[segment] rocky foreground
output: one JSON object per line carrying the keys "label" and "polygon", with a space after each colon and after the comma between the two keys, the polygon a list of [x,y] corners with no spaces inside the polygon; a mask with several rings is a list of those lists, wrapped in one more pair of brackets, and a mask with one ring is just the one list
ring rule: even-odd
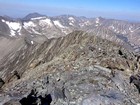
{"label": "rocky foreground", "polygon": [[[2,87],[0,93],[0,105],[29,105],[29,102],[32,105],[137,105],[140,103],[138,90],[134,85],[129,83],[129,79],[132,74],[136,74],[139,69],[139,56],[135,54],[131,51],[129,51],[118,45],[112,42],[105,40],[99,38],[91,34],[86,33],[81,31],[76,31],[64,37],[48,39],[42,44],[27,44],[23,46],[15,52],[8,55],[1,61],[0,66],[0,73],[1,77],[5,83]],[[34,98],[33,102],[26,101],[30,98]]]}

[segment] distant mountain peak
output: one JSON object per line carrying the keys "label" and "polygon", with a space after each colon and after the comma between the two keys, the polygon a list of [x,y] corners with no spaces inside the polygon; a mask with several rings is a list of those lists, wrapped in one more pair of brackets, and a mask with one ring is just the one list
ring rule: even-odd
{"label": "distant mountain peak", "polygon": [[106,19],[100,16],[95,19],[97,20],[104,20]]}
{"label": "distant mountain peak", "polygon": [[46,16],[41,14],[40,14],[36,12],[32,13],[31,13],[24,17],[23,20],[30,20],[32,18],[41,17]]}

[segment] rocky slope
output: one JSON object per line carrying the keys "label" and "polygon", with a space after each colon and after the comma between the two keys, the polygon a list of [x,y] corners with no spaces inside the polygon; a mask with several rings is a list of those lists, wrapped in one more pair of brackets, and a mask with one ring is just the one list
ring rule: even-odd
{"label": "rocky slope", "polygon": [[[74,31],[68,35],[63,37],[48,39],[42,44],[31,44],[27,43],[19,49],[10,54],[3,58],[0,64],[1,70],[0,74],[2,79],[6,82],[2,88],[2,90],[0,93],[0,103],[6,105],[21,105],[19,102],[22,98],[28,96],[32,89],[36,89],[37,92],[36,97],[45,97],[45,95],[50,95],[52,99],[51,105],[113,105],[135,105],[140,103],[138,96],[138,91],[136,87],[129,84],[129,78],[131,74],[136,73],[139,68],[139,56],[132,52],[127,50],[121,46],[118,45],[112,42],[98,37],[93,34],[91,34],[81,31]],[[21,79],[17,79],[13,71],[17,71]],[[42,102],[41,98],[37,98],[36,103]]]}

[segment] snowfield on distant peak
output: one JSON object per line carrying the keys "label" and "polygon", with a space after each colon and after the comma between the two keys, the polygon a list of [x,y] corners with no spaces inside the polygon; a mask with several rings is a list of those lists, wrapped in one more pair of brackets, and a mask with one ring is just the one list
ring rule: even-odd
{"label": "snowfield on distant peak", "polygon": [[33,27],[37,26],[31,21],[28,22],[24,22],[24,28]]}
{"label": "snowfield on distant peak", "polygon": [[70,20],[76,20],[72,17],[67,18]]}
{"label": "snowfield on distant peak", "polygon": [[2,22],[6,23],[10,29],[10,36],[15,36],[16,34],[16,30],[20,36],[21,35],[20,32],[20,31],[22,27],[20,23],[18,22],[14,22],[6,21],[2,19]]}
{"label": "snowfield on distant peak", "polygon": [[72,17],[67,18],[73,23],[75,22],[75,19]]}
{"label": "snowfield on distant peak", "polygon": [[65,28],[58,20],[54,20],[56,21],[53,21],[55,25],[61,28]]}
{"label": "snowfield on distant peak", "polygon": [[99,18],[96,18],[96,23],[98,24],[100,20]]}
{"label": "snowfield on distant peak", "polygon": [[1,21],[3,22],[7,22],[6,21],[2,19]]}
{"label": "snowfield on distant peak", "polygon": [[69,25],[74,26],[74,24],[73,23],[69,23]]}
{"label": "snowfield on distant peak", "polygon": [[1,21],[4,22],[11,28],[9,29],[16,30],[17,30],[21,28],[21,24],[18,22],[11,22],[3,20]]}
{"label": "snowfield on distant peak", "polygon": [[49,19],[47,18],[39,21],[39,25],[43,26],[43,27],[47,25],[51,27],[53,26],[52,21]]}
{"label": "snowfield on distant peak", "polygon": [[31,20],[38,20],[46,18],[47,17],[38,17],[34,18],[31,18]]}

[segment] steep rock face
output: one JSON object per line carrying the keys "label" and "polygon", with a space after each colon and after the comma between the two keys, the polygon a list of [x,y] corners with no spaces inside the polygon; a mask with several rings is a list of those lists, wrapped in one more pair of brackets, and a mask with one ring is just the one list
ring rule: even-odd
{"label": "steep rock face", "polygon": [[[28,95],[31,89],[36,89],[38,93],[37,92],[37,96],[42,96],[50,94],[52,98],[52,105],[65,105],[69,103],[71,105],[106,105],[110,104],[121,105],[130,105],[140,103],[137,95],[137,91],[135,87],[129,85],[129,76],[139,68],[139,62],[137,62],[137,56],[133,52],[129,51],[118,45],[110,41],[96,37],[96,36],[86,33],[82,31],[75,31],[64,37],[48,39],[42,44],[25,44],[22,48],[18,49],[16,53],[14,52],[8,55],[2,61],[0,66],[1,70],[0,74],[3,79],[6,83],[2,88],[3,91],[0,94],[0,99],[1,104],[8,102],[6,101],[12,102],[15,100],[20,100],[24,97]],[[22,78],[17,80],[13,74],[14,71],[17,71]]]}

